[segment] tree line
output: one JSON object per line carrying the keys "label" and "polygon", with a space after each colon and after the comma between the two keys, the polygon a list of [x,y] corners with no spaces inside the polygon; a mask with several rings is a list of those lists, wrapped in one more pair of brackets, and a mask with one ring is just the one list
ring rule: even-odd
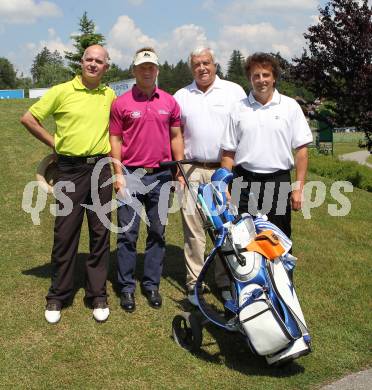
{"label": "tree line", "polygon": [[[366,133],[366,145],[372,148],[372,10],[367,0],[329,0],[323,8],[319,6],[319,22],[309,28],[304,34],[307,46],[301,55],[289,61],[285,59],[278,53],[272,53],[278,60],[283,74],[277,85],[280,92],[292,97],[300,96],[306,101],[312,101],[316,98],[326,99],[327,104],[325,110],[331,115],[334,126],[355,126]],[[85,12],[79,21],[79,33],[72,36],[74,43],[74,52],[64,52],[64,59],[58,51],[51,52],[46,46],[35,57],[31,67],[31,78],[16,75],[13,65],[5,58],[0,58],[0,89],[13,88],[48,87],[68,80],[75,74],[80,73],[80,60],[86,47],[92,44],[105,44],[105,37],[95,32],[95,24]],[[192,76],[186,60],[180,60],[176,65],[170,64],[166,61],[159,68],[159,87],[171,93],[192,82]],[[241,52],[235,49],[231,54],[225,75],[218,66],[217,72],[220,77],[238,83],[248,92],[249,84],[243,69],[244,58]],[[107,83],[132,78],[131,69],[122,69],[114,62],[102,81]]]}

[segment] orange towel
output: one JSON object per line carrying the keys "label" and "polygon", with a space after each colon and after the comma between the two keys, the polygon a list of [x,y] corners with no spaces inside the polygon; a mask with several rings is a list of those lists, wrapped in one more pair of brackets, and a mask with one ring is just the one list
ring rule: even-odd
{"label": "orange towel", "polygon": [[285,251],[279,240],[277,235],[271,230],[266,230],[258,234],[252,242],[250,242],[246,248],[249,251],[253,251],[257,252],[261,254],[268,259],[272,260],[282,255]]}

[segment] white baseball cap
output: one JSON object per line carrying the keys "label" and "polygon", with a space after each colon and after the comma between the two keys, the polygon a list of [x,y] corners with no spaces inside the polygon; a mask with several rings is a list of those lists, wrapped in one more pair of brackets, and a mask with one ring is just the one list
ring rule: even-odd
{"label": "white baseball cap", "polygon": [[133,65],[136,66],[147,62],[152,63],[158,66],[159,66],[158,58],[156,54],[154,52],[145,50],[136,54],[133,61]]}

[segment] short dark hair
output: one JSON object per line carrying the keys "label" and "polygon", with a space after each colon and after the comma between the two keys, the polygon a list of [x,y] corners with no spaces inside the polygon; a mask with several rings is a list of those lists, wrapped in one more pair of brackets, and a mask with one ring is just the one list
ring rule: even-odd
{"label": "short dark hair", "polygon": [[254,65],[260,65],[264,67],[270,66],[272,69],[273,75],[276,81],[277,80],[279,79],[281,73],[279,63],[275,57],[267,53],[260,52],[256,52],[247,58],[245,62],[244,67],[248,79],[250,78],[250,74],[251,70]]}

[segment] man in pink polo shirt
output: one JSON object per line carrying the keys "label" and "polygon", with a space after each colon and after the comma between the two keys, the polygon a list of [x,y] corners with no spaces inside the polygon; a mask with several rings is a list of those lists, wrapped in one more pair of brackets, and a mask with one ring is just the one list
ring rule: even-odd
{"label": "man in pink polo shirt", "polygon": [[[136,83],[133,88],[116,99],[111,107],[110,130],[111,156],[118,161],[114,163],[115,179],[114,188],[117,193],[123,194],[126,186],[125,174],[119,161],[124,165],[126,171],[131,174],[139,168],[144,168],[145,174],[139,178],[144,186],[152,188],[148,193],[143,194],[138,192],[132,195],[144,205],[149,223],[147,230],[147,236],[144,263],[144,270],[141,286],[150,306],[154,308],[161,308],[162,302],[159,287],[165,249],[164,226],[161,222],[158,207],[160,191],[163,184],[173,179],[170,169],[159,167],[160,162],[183,159],[184,147],[180,124],[180,109],[174,97],[156,87],[156,79],[158,75],[158,57],[152,48],[146,47],[137,51],[134,57],[133,66],[133,73],[136,79]],[[136,246],[140,223],[140,216],[130,204],[122,204],[118,209],[118,225],[124,230],[118,234],[117,246],[118,256],[118,281],[121,293],[120,304],[125,311],[132,313],[135,309],[135,281],[134,277],[136,262]]]}

